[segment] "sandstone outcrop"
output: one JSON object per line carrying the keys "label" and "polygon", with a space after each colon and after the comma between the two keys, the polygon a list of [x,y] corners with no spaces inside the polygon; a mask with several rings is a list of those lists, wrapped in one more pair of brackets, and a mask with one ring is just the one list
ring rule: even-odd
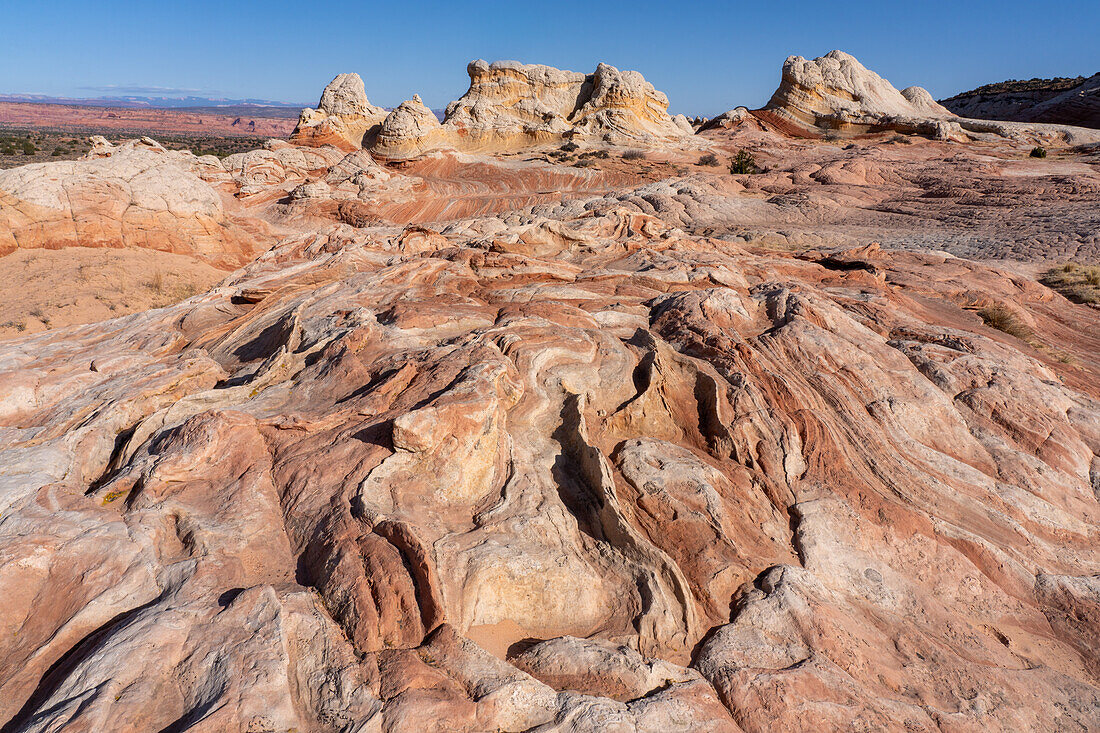
{"label": "sandstone outcrop", "polygon": [[358,75],[341,75],[335,82],[346,96],[354,88],[357,109],[369,108],[377,112],[354,117],[365,121],[349,134],[335,130],[338,125],[349,125],[348,105],[327,105],[343,112],[325,110],[325,97],[319,110],[305,110],[292,142],[303,144],[332,144],[346,150],[365,145],[380,158],[410,159],[434,150],[449,149],[466,152],[503,151],[583,137],[601,143],[630,144],[657,144],[680,140],[695,133],[684,115],[669,116],[667,98],[635,71],[621,71],[602,62],[592,74],[560,70],[549,66],[508,61],[486,62],[478,59],[469,64],[470,87],[464,95],[448,105],[442,124],[417,96],[387,114],[368,105]]}
{"label": "sandstone outcrop", "polygon": [[[936,253],[885,252],[876,245],[785,254],[695,232],[784,202],[739,197],[731,181],[668,180],[440,227],[334,227],[289,237],[209,293],[161,310],[0,343],[0,716],[12,730],[212,728],[222,730],[547,730],[758,731],[807,728],[899,730],[1088,728],[1100,710],[1095,644],[1100,503],[1093,487],[1100,459],[1100,314],[1069,304],[1020,274]],[[980,297],[1010,303],[1045,341],[1044,350],[985,325],[972,310]],[[816,169],[822,186],[855,186],[887,174],[847,162]],[[330,186],[373,169],[361,150],[336,164]]]}
{"label": "sandstone outcrop", "polygon": [[[913,85],[899,92],[887,81],[861,64],[849,54],[835,50],[824,56],[811,60],[792,55],[784,63],[780,85],[762,112],[765,117],[772,116],[777,122],[816,132],[855,133],[877,130],[891,130],[924,135],[939,140],[967,141],[974,137],[993,135],[1035,144],[1059,141],[1070,145],[1096,142],[1100,137],[1090,129],[1068,125],[981,120],[957,117],[945,107],[934,101],[925,89]],[[1072,104],[1087,106],[1094,95],[1087,91]]]}
{"label": "sandstone outcrop", "polygon": [[273,241],[260,222],[232,214],[212,182],[230,178],[216,157],[198,158],[186,151],[168,151],[148,137],[115,146],[100,137],[84,160],[36,164],[0,171],[0,256],[18,248],[113,247],[145,248],[191,256],[228,270],[249,261]]}
{"label": "sandstone outcrop", "polygon": [[534,144],[578,136],[619,143],[673,140],[694,133],[686,118],[675,119],[668,114],[668,99],[635,71],[622,71],[601,62],[593,74],[587,75],[540,65],[526,65],[511,61],[489,63],[479,60],[469,63],[470,87],[465,95],[448,106],[443,126],[455,133],[460,149],[471,145],[492,149]]}
{"label": "sandstone outcrop", "polygon": [[434,112],[425,106],[417,94],[412,99],[404,102],[388,114],[382,124],[375,142],[371,147],[373,153],[384,158],[401,159],[412,158],[446,145],[446,133]]}
{"label": "sandstone outcrop", "polygon": [[365,140],[377,132],[378,127],[386,117],[387,111],[370,103],[361,77],[354,73],[341,73],[324,88],[317,109],[303,109],[297,126],[291,136],[291,142],[302,145],[332,145],[342,150],[350,151],[363,147]]}
{"label": "sandstone outcrop", "polygon": [[844,129],[854,125],[867,126],[880,124],[892,118],[952,117],[951,113],[935,103],[926,91],[918,87],[908,87],[903,94],[877,74],[867,69],[852,56],[839,50],[835,50],[824,56],[811,60],[792,55],[784,63],[780,85],[765,108],[806,126]]}
{"label": "sandstone outcrop", "polygon": [[448,128],[472,139],[474,145],[502,147],[536,143],[559,139],[573,127],[569,121],[591,93],[591,80],[584,74],[536,64],[523,64],[513,61],[498,61],[491,64],[477,59],[467,66],[471,84],[466,93],[447,107],[444,121]]}

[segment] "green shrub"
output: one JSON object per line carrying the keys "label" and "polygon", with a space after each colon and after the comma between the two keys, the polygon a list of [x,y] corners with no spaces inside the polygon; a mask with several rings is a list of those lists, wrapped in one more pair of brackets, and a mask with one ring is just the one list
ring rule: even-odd
{"label": "green shrub", "polygon": [[1043,158],[1047,157],[1047,151],[1041,146],[1037,146],[1030,151],[1029,156],[1033,158]]}
{"label": "green shrub", "polygon": [[756,174],[759,170],[755,158],[750,152],[743,149],[737,153],[732,162],[730,169],[731,174]]}
{"label": "green shrub", "polygon": [[22,151],[23,155],[34,155],[37,151],[37,149],[33,142],[29,140],[25,140],[22,144]]}
{"label": "green shrub", "polygon": [[719,162],[718,158],[713,154],[708,153],[700,157],[698,164],[702,166],[718,166]]}

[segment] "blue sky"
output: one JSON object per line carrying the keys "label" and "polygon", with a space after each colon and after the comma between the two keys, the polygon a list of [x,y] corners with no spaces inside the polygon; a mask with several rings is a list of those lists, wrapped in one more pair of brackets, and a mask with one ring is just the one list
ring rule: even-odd
{"label": "blue sky", "polygon": [[1018,0],[905,3],[886,2],[697,2],[640,0],[633,2],[494,0],[471,2],[271,1],[124,2],[120,0],[4,0],[0,32],[0,93],[39,93],[68,96],[103,96],[115,89],[145,89],[150,96],[205,95],[315,103],[324,85],[338,72],[355,71],[363,75],[371,102],[390,107],[418,92],[432,107],[441,107],[466,90],[465,64],[473,58],[512,59],[589,72],[601,61],[640,71],[670,97],[672,112],[712,115],[738,105],[761,106],[777,85],[783,60],[791,54],[815,57],[836,47],[849,52],[900,88],[919,83],[939,98],[989,82],[1038,76],[1092,74],[1100,70],[1100,2],[1058,2],[1046,7]]}

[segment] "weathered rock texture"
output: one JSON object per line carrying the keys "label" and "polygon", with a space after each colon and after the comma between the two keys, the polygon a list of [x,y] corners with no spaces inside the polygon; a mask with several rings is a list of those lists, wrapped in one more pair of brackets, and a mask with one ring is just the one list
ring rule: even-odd
{"label": "weathered rock texture", "polygon": [[105,247],[150,249],[188,255],[228,270],[245,263],[273,242],[257,221],[234,216],[227,210],[220,193],[203,178],[214,180],[225,173],[219,160],[212,156],[200,159],[186,152],[170,152],[148,138],[114,147],[102,139],[85,160],[36,164],[0,171],[0,257],[19,248]]}
{"label": "weathered rock texture", "polygon": [[425,106],[418,95],[414,95],[413,99],[405,101],[386,116],[372,148],[373,152],[385,158],[400,159],[412,158],[446,145],[446,133],[435,113]]}
{"label": "weathered rock texture", "polygon": [[[277,243],[209,291],[157,310],[0,341],[0,726],[7,731],[463,731],[1092,730],[1100,717],[1100,310],[1070,303],[1027,276],[1038,260],[1096,255],[1100,157],[1059,146],[1044,160],[1028,160],[1026,143],[994,136],[979,146],[871,133],[845,145],[785,135],[773,116],[735,112],[698,138],[721,162],[750,149],[766,173],[733,176],[674,144],[629,159],[594,150],[489,155],[435,151],[395,164],[365,151],[274,143],[223,162],[133,148],[174,162],[226,205],[286,228]],[[388,130],[395,145],[424,113],[413,99]],[[105,146],[81,165],[98,175],[120,163]],[[1007,261],[983,264],[948,252]]]}
{"label": "weathered rock texture", "polygon": [[366,139],[376,133],[379,126],[387,113],[385,109],[372,105],[367,97],[362,79],[357,73],[344,73],[337,76],[324,89],[316,109],[303,109],[298,124],[291,136],[291,141],[303,145],[332,145],[346,151],[362,148]]}
{"label": "weathered rock texture", "polygon": [[[442,232],[412,227],[337,228],[290,237],[212,292],[166,309],[7,342],[0,349],[0,716],[11,730],[522,730],[763,731],[776,729],[997,730],[1089,728],[1100,714],[1096,657],[1100,439],[1100,317],[1011,272],[935,253],[882,252],[877,246],[782,255],[684,231],[745,212],[734,190],[702,179],[673,181],[491,217],[454,221]],[[985,325],[970,309],[992,301],[1013,308],[1043,340],[1043,351]]]}
{"label": "weathered rock texture", "polygon": [[[899,92],[887,81],[865,67],[849,54],[836,50],[810,61],[798,56],[790,56],[784,64],[780,85],[764,109],[763,114],[808,130],[850,133],[884,130],[923,134],[941,140],[967,141],[973,136],[993,135],[1036,142],[1056,138],[1074,144],[1097,142],[1100,136],[1087,129],[1065,125],[1046,124],[1047,118],[1029,117],[1027,121],[1045,124],[1022,124],[1018,122],[990,121],[957,117],[945,107],[934,101],[925,89],[913,85]],[[1094,98],[1090,92],[1080,98],[1087,105]]]}
{"label": "weathered rock texture", "polygon": [[843,128],[850,125],[873,125],[892,118],[951,117],[951,112],[934,102],[926,91],[919,87],[910,87],[901,93],[887,81],[861,64],[852,56],[837,49],[824,56],[811,60],[792,55],[784,63],[780,85],[766,107],[808,126]]}
{"label": "weathered rock texture", "polygon": [[500,61],[490,64],[478,59],[467,67],[472,82],[466,94],[448,106],[444,125],[477,147],[500,148],[557,140],[567,135],[586,135],[617,142],[673,139],[693,133],[689,125],[679,124],[668,115],[668,99],[635,71],[622,71],[601,62],[593,74],[586,75],[541,65],[525,65],[510,61]]}
{"label": "weathered rock texture", "polygon": [[[440,149],[474,152],[514,150],[575,137],[614,143],[666,143],[692,135],[694,131],[684,116],[670,117],[667,98],[635,71],[622,71],[601,62],[593,74],[564,71],[547,66],[506,61],[486,62],[480,59],[467,65],[471,84],[465,95],[449,104],[442,124],[417,96],[388,113],[368,105],[359,75],[343,74],[329,85],[317,110],[305,110],[291,142],[306,145],[331,144],[346,150],[367,146],[377,156],[394,160],[410,159]],[[355,104],[335,104],[328,98],[352,98]]]}

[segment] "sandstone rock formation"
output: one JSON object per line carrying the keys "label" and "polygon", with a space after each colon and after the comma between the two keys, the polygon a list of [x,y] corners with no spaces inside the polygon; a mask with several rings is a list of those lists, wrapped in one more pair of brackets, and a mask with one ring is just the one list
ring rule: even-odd
{"label": "sandstone rock formation", "polygon": [[[1070,303],[1031,278],[1051,261],[1100,257],[1100,151],[1055,147],[1047,160],[1028,159],[1024,141],[992,135],[979,146],[869,131],[842,144],[787,132],[778,115],[735,109],[694,140],[723,162],[751,150],[764,173],[730,175],[673,135],[638,159],[591,146],[504,154],[426,150],[418,141],[441,132],[415,97],[382,121],[375,149],[405,155],[276,142],[224,161],[162,150],[152,142],[96,147],[76,178],[133,180],[113,171],[128,159],[172,166],[230,218],[263,219],[279,226],[279,241],[206,292],[153,311],[0,340],[0,727],[6,731],[486,731],[1091,730],[1100,716],[1100,309]],[[645,125],[638,80],[609,70],[586,122],[572,109],[563,136]],[[68,168],[43,167],[11,177],[34,191]],[[910,89],[898,95],[916,109],[928,100]],[[504,91],[530,82],[500,73]]]}
{"label": "sandstone rock formation", "polygon": [[[170,308],[0,344],[0,472],[3,501],[0,529],[0,715],[13,730],[202,728],[225,730],[740,730],[869,728],[891,730],[1088,728],[1100,711],[1095,644],[1100,507],[1092,482],[1100,464],[1100,340],[1100,314],[1067,303],[1019,274],[935,253],[884,252],[876,246],[784,255],[684,231],[746,213],[741,199],[715,182],[679,180],[487,218],[455,220],[443,232],[396,227],[304,233],[286,239],[216,290]],[[983,324],[972,308],[975,289],[1016,309],[1046,341],[1046,353]],[[339,163],[367,171],[369,157]]]}
{"label": "sandstone rock formation", "polygon": [[467,68],[470,79],[469,89],[463,96],[448,105],[444,122],[453,130],[460,130],[477,145],[498,146],[538,143],[560,138],[573,127],[569,120],[591,94],[592,81],[584,74],[536,64],[523,64],[513,61],[498,61],[490,64],[482,60],[471,61]]}
{"label": "sandstone rock formation", "polygon": [[890,83],[862,65],[852,56],[837,49],[824,56],[811,60],[798,56],[788,57],[783,66],[781,84],[765,108],[808,126],[842,128],[854,125],[871,126],[892,118],[950,117],[952,113],[935,103],[927,92],[919,87],[908,87],[903,94],[895,89]]}
{"label": "sandstone rock formation", "polygon": [[472,82],[466,94],[448,106],[444,124],[459,139],[458,147],[504,148],[557,140],[567,136],[589,136],[611,142],[629,142],[671,140],[692,134],[693,130],[685,118],[677,120],[667,115],[668,99],[635,71],[621,71],[602,62],[591,76],[540,65],[526,65],[510,61],[500,61],[490,64],[478,59],[467,67]]}
{"label": "sandstone rock formation", "polygon": [[[924,88],[913,86],[900,92],[875,73],[867,69],[849,54],[835,50],[824,56],[809,61],[797,55],[789,57],[784,64],[780,85],[762,112],[776,121],[816,132],[853,133],[890,129],[901,132],[922,134],[938,140],[968,141],[973,136],[994,135],[1033,143],[1057,140],[1071,144],[1092,143],[1100,138],[1090,130],[1067,125],[1041,124],[1026,124],[1004,121],[989,121],[956,117],[946,108],[934,101]],[[1085,93],[1080,103],[1088,105],[1092,93]]]}
{"label": "sandstone rock formation", "polygon": [[246,263],[271,243],[270,236],[255,222],[231,215],[216,189],[206,181],[227,176],[219,160],[212,156],[200,159],[186,152],[171,152],[147,138],[116,146],[100,138],[86,160],[37,164],[0,171],[0,257],[18,248],[107,247],[143,248],[189,255],[227,270]]}
{"label": "sandstone rock formation", "polygon": [[[692,135],[694,131],[686,117],[668,115],[668,99],[635,71],[622,71],[601,62],[593,74],[564,71],[547,66],[506,61],[488,63],[480,59],[469,63],[470,88],[462,97],[449,104],[442,124],[417,96],[388,113],[369,106],[357,74],[340,75],[325,92],[319,110],[304,110],[301,122],[291,141],[303,145],[331,144],[346,150],[367,145],[379,158],[410,159],[434,150],[447,149],[469,152],[510,150],[577,137],[612,143],[665,143]],[[331,100],[348,97],[357,100],[355,104],[337,104]],[[335,85],[340,93],[328,93]]]}
{"label": "sandstone rock formation", "polygon": [[399,159],[413,158],[431,150],[446,145],[446,134],[434,112],[425,106],[417,94],[412,99],[404,102],[388,114],[382,124],[376,140],[371,149],[374,153],[384,158]]}
{"label": "sandstone rock formation", "polygon": [[365,138],[375,133],[386,115],[386,110],[369,103],[361,76],[354,73],[342,73],[333,79],[324,90],[316,109],[303,109],[298,124],[291,136],[291,142],[303,145],[332,145],[348,152],[363,147]]}
{"label": "sandstone rock formation", "polygon": [[1087,79],[1080,85],[1053,98],[1043,101],[1024,111],[1020,116],[1021,121],[1072,125],[1100,129],[1100,72]]}

